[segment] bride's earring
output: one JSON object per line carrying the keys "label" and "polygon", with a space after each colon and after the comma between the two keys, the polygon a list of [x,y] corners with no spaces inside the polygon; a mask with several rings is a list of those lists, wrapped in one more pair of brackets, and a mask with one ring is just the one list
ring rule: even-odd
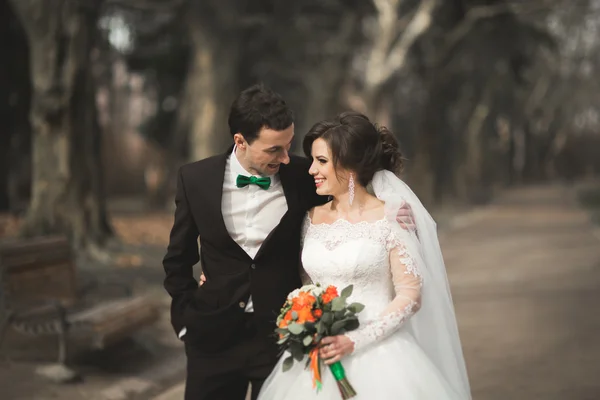
{"label": "bride's earring", "polygon": [[349,183],[348,181],[349,197],[349,204],[352,205],[353,203],[355,192],[355,186],[353,174],[350,174]]}

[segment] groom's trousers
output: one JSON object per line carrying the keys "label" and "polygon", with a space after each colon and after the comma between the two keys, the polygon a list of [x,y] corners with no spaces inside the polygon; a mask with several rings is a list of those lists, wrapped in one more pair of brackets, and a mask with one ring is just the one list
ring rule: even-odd
{"label": "groom's trousers", "polygon": [[249,382],[252,387],[252,400],[256,399],[263,383],[272,370],[277,360],[276,356],[272,350],[272,341],[266,335],[258,333],[253,323],[252,314],[248,313],[246,317],[245,328],[240,331],[239,340],[232,347],[220,352],[208,354],[200,350],[190,338],[184,338],[187,358],[187,374],[185,394],[185,400],[245,400]]}

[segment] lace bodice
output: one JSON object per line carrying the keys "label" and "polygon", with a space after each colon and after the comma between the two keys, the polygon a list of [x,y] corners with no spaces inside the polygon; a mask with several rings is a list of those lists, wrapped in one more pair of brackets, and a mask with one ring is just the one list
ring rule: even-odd
{"label": "lace bodice", "polygon": [[335,285],[340,290],[353,283],[354,289],[350,301],[365,304],[365,309],[358,315],[362,326],[346,335],[355,343],[355,352],[396,332],[420,307],[421,287],[423,283],[418,264],[420,259],[417,254],[410,254],[408,250],[416,247],[408,245],[411,238],[410,234],[395,227],[386,219],[370,222],[351,223],[345,220],[338,220],[331,224],[313,224],[307,215],[304,223],[302,261],[305,275],[303,279],[326,285]]}

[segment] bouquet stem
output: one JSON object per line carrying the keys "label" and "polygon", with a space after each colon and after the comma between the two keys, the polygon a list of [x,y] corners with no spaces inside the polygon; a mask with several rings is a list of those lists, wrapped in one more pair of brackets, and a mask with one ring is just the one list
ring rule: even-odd
{"label": "bouquet stem", "polygon": [[356,396],[356,392],[347,379],[345,373],[345,371],[341,363],[339,361],[329,366],[331,371],[335,378],[339,389],[343,399],[349,399]]}

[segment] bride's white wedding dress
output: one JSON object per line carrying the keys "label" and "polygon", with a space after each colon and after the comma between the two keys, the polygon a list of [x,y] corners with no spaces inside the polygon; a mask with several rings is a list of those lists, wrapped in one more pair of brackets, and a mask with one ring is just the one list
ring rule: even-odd
{"label": "bride's white wedding dress", "polygon": [[[347,378],[357,392],[356,400],[382,400],[391,399],[421,400],[470,399],[460,344],[453,343],[443,348],[446,334],[454,340],[455,321],[450,299],[450,310],[440,310],[435,297],[427,294],[428,284],[435,285],[436,279],[424,262],[430,259],[414,234],[403,229],[390,217],[371,222],[351,223],[345,220],[339,220],[331,224],[313,224],[307,216],[304,229],[302,259],[304,270],[312,282],[337,286],[339,290],[351,284],[355,287],[350,301],[364,304],[365,308],[359,315],[360,327],[346,335],[355,343],[355,351],[342,359]],[[305,362],[295,362],[292,370],[282,371],[284,355],[262,388],[259,400],[341,399],[341,395],[328,367],[322,368],[322,389],[319,393],[313,388],[310,372],[305,369]],[[454,327],[435,326],[435,321],[444,321],[439,312],[450,312]],[[419,321],[420,311],[429,314]],[[444,331],[428,332],[432,329],[444,329]],[[413,212],[417,212],[415,204],[411,204]]]}

